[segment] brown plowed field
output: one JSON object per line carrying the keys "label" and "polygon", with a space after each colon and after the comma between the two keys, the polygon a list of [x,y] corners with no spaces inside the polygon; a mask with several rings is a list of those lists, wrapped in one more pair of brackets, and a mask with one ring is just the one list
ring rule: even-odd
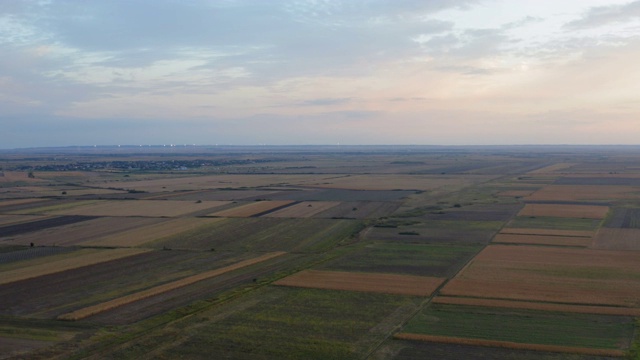
{"label": "brown plowed field", "polygon": [[489,299],[457,297],[439,296],[432,300],[432,303],[492,307],[503,308],[524,309],[550,311],[559,312],[568,312],[594,314],[608,315],[631,316],[640,316],[640,308],[613,307],[605,306],[572,305],[549,303],[520,301]]}
{"label": "brown plowed field", "polygon": [[199,203],[192,201],[162,200],[124,200],[120,201],[100,201],[94,204],[75,208],[50,212],[51,214],[68,215],[103,216],[126,217],[134,216],[149,217],[175,217],[198,211],[222,206],[229,203],[224,201],[204,201]]}
{"label": "brown plowed field", "polygon": [[340,202],[334,201],[305,201],[264,215],[266,217],[296,218],[308,218],[313,216],[321,212],[334,207],[340,204]]}
{"label": "brown plowed field", "polygon": [[530,235],[551,236],[578,237],[583,237],[590,238],[594,235],[593,231],[570,230],[548,229],[526,228],[504,228],[499,232],[502,234]]}
{"label": "brown plowed field", "polygon": [[491,245],[486,248],[461,272],[441,290],[441,295],[516,300],[551,302],[570,304],[615,306],[626,307],[640,307],[640,263],[637,252],[565,248],[553,247]]}
{"label": "brown plowed field", "polygon": [[145,249],[117,249],[103,250],[87,249],[70,253],[22,262],[12,263],[7,266],[0,267],[0,284],[6,284],[18,281],[78,268],[99,263],[127,257],[150,251]]}
{"label": "brown plowed field", "polygon": [[16,224],[29,222],[48,218],[51,216],[35,215],[0,215],[0,226]]}
{"label": "brown plowed field", "polygon": [[149,225],[157,224],[167,220],[160,218],[144,218],[124,217],[120,218],[110,217],[104,217],[96,219],[64,226],[57,227],[15,236],[3,241],[5,243],[9,244],[28,245],[32,242],[38,246],[43,245],[54,246],[66,246],[82,244],[83,242],[106,237],[111,235]]}
{"label": "brown plowed field", "polygon": [[628,186],[592,185],[548,185],[527,197],[526,200],[534,200],[539,201],[543,200],[558,201],[600,200],[621,199],[636,199],[640,198],[639,192],[640,188]]}
{"label": "brown plowed field", "polygon": [[274,283],[276,285],[338,290],[385,293],[393,294],[423,296],[429,296],[441,285],[445,278],[428,277],[420,276],[373,273],[362,273],[346,272],[328,271],[306,270],[287,277]]}
{"label": "brown plowed field", "polygon": [[540,216],[578,218],[603,219],[606,215],[609,209],[608,207],[604,206],[580,205],[543,204],[526,204],[522,210],[518,214],[518,216]]}
{"label": "brown plowed field", "polygon": [[220,211],[209,214],[209,216],[226,217],[249,217],[280,207],[293,203],[293,201],[280,200],[282,201],[257,201],[241,205],[233,208]]}
{"label": "brown plowed field", "polygon": [[[624,228],[625,229],[607,228],[601,228],[597,233],[594,240],[593,246],[595,249],[618,250],[640,250],[640,229]],[[640,258],[640,254],[638,254],[639,260]]]}
{"label": "brown plowed field", "polygon": [[176,289],[187,286],[206,279],[218,276],[225,273],[255,264],[266,261],[285,254],[285,252],[273,252],[254,258],[242,261],[232,265],[195,275],[135,293],[81,309],[59,316],[58,319],[65,320],[78,320],[118,307],[137,301],[154,296]]}
{"label": "brown plowed field", "polygon": [[491,242],[496,243],[523,244],[538,245],[574,246],[589,247],[592,243],[592,239],[585,237],[576,237],[541,235],[508,234],[500,233],[495,236]]}
{"label": "brown plowed field", "polygon": [[165,221],[127,231],[93,240],[89,240],[82,243],[83,246],[96,246],[119,247],[136,247],[152,241],[171,236],[187,231],[193,230],[201,226],[222,220],[223,219],[189,218],[180,218]]}
{"label": "brown plowed field", "polygon": [[625,351],[620,350],[608,349],[585,348],[551,345],[531,344],[502,341],[442,336],[404,333],[400,333],[393,335],[396,339],[420,341],[465,345],[505,348],[520,350],[529,350],[549,352],[555,352],[587,355],[604,356],[621,357],[625,355]]}

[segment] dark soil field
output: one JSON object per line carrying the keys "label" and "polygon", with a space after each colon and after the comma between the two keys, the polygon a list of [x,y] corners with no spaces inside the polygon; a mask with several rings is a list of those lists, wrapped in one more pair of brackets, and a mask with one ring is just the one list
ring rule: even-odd
{"label": "dark soil field", "polygon": [[70,216],[61,216],[17,224],[0,227],[0,238],[4,237],[13,236],[45,229],[72,224],[94,219],[97,217],[89,216],[84,216],[72,215]]}
{"label": "dark soil field", "polygon": [[631,178],[617,177],[561,177],[556,180],[553,184],[560,185],[598,185],[621,186],[636,186],[640,187],[640,177]]}
{"label": "dark soil field", "polygon": [[452,276],[477,253],[481,250],[481,246],[425,245],[398,243],[373,243],[329,262],[325,263],[321,269],[363,272],[379,272],[439,277],[448,277]]}
{"label": "dark soil field", "polygon": [[374,219],[391,215],[400,206],[400,202],[385,202],[363,201],[350,201],[348,202],[343,202],[332,208],[319,213],[312,217],[318,218],[356,219]]}
{"label": "dark soil field", "polygon": [[613,209],[613,214],[608,217],[604,223],[604,227],[611,228],[629,228],[640,229],[640,208],[627,208],[617,207]]}

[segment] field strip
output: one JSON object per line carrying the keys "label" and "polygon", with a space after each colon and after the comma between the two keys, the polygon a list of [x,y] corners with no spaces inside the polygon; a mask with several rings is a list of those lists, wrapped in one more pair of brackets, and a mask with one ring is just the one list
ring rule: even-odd
{"label": "field strip", "polygon": [[191,276],[186,278],[161,285],[152,288],[128,295],[61,315],[57,319],[64,320],[79,320],[118,307],[154,296],[204,280],[221,275],[228,272],[269,260],[287,253],[281,252],[273,252],[254,258],[242,261],[232,265]]}
{"label": "field strip", "polygon": [[577,163],[558,163],[547,166],[534,170],[528,172],[527,174],[542,174],[555,172],[561,170],[567,169],[573,166],[577,165]]}
{"label": "field strip", "polygon": [[638,308],[599,306],[580,305],[522,301],[476,298],[460,297],[438,296],[432,300],[432,303],[475,306],[504,308],[537,310],[550,311],[566,312],[590,314],[609,315],[632,316],[640,317],[640,309]]}
{"label": "field strip", "polygon": [[36,202],[44,202],[51,201],[51,199],[35,198],[27,198],[25,199],[18,199],[6,200],[0,201],[0,208],[5,206],[16,205],[26,204]]}
{"label": "field strip", "polygon": [[285,207],[281,209],[273,211],[263,215],[265,217],[294,218],[309,218],[316,214],[334,207],[341,203],[337,201],[305,201]]}
{"label": "field strip", "polygon": [[562,346],[555,345],[533,344],[491,340],[468,338],[463,338],[444,336],[406,333],[398,333],[394,335],[395,339],[454,344],[476,346],[493,347],[520,350],[528,350],[550,352],[566,353],[586,355],[600,356],[621,357],[625,356],[626,352],[622,350]]}
{"label": "field strip", "polygon": [[72,257],[31,266],[27,264],[20,268],[1,273],[0,281],[0,285],[56,273],[118,259],[135,255],[150,251],[150,249],[127,249],[99,250],[80,250],[74,253]]}
{"label": "field strip", "polygon": [[545,229],[527,228],[504,228],[499,232],[502,234],[530,235],[549,236],[583,237],[592,238],[595,233],[594,231],[568,230]]}
{"label": "field strip", "polygon": [[175,235],[186,231],[193,230],[203,225],[209,224],[223,220],[221,219],[187,218],[179,218],[155,224],[148,225],[131,230],[84,242],[81,243],[81,246],[101,246],[124,247],[136,247],[155,240]]}
{"label": "field strip", "polygon": [[275,282],[274,285],[322,289],[370,292],[405,295],[426,296],[430,296],[446,279],[442,278],[408,275],[404,275],[380,273],[361,273],[351,272],[329,271],[305,270]]}
{"label": "field strip", "polygon": [[275,200],[273,201],[258,201],[245,204],[229,209],[218,211],[208,215],[208,216],[227,217],[251,217],[257,214],[260,214],[267,211],[293,203],[295,201],[287,200]]}
{"label": "field strip", "polygon": [[492,243],[501,244],[517,244],[540,245],[571,246],[588,247],[592,245],[592,239],[585,237],[556,236],[550,235],[535,235],[513,234],[508,234],[500,233],[493,238]]}
{"label": "field strip", "polygon": [[555,217],[578,218],[603,219],[609,211],[609,206],[583,205],[550,204],[534,204],[530,203],[525,205],[520,211],[517,216],[544,216]]}

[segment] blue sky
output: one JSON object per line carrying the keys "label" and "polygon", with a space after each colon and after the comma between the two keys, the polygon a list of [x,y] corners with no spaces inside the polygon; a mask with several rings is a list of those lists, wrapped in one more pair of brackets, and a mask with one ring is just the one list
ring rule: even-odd
{"label": "blue sky", "polygon": [[139,144],[452,144],[637,144],[640,132],[640,1],[566,0],[517,1],[513,0],[278,1],[78,0],[2,0],[0,10],[0,148],[72,145]]}

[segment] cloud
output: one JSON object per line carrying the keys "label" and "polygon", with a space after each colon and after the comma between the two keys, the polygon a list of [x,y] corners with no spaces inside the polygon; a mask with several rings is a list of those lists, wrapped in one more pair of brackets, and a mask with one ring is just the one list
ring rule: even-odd
{"label": "cloud", "polygon": [[326,106],[339,105],[348,103],[353,99],[349,98],[319,98],[317,99],[311,99],[300,102],[297,106]]}
{"label": "cloud", "polygon": [[636,19],[640,19],[640,1],[635,1],[624,4],[620,4],[605,6],[593,7],[579,19],[568,23],[564,27],[571,29],[579,29],[597,27],[614,23],[618,23],[627,22]]}

